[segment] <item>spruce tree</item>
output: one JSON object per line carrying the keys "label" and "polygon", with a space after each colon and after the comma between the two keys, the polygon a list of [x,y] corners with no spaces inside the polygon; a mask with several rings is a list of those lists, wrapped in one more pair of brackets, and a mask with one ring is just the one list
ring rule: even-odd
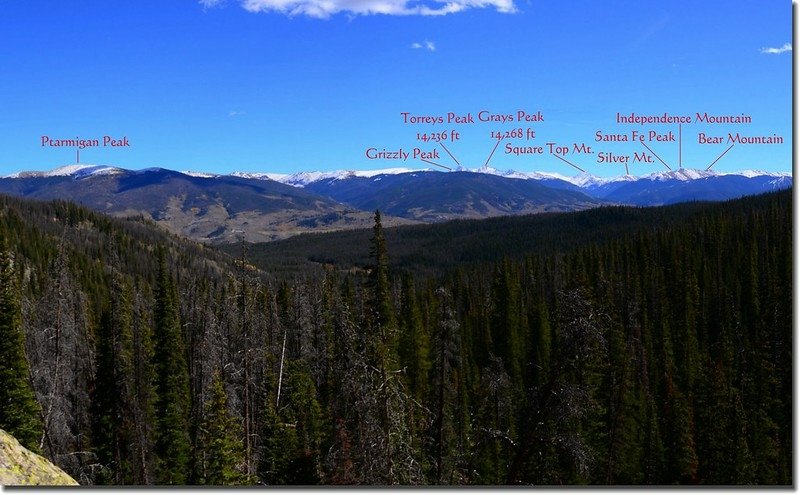
{"label": "spruce tree", "polygon": [[287,386],[288,391],[286,411],[282,413],[287,415],[286,420],[291,424],[296,436],[296,450],[292,456],[292,460],[287,474],[291,483],[301,485],[319,484],[320,462],[318,455],[322,439],[322,411],[317,398],[316,388],[309,374],[304,371],[299,363],[290,363],[288,367]]}
{"label": "spruce tree", "polygon": [[401,366],[404,370],[407,382],[412,394],[417,401],[423,401],[427,394],[429,384],[428,375],[431,368],[430,348],[430,338],[423,324],[412,278],[408,276],[403,279],[402,296],[402,308],[400,318],[400,335],[398,352]]}
{"label": "spruce tree", "polygon": [[39,450],[38,445],[43,433],[39,405],[35,398],[30,382],[29,366],[24,347],[25,338],[22,330],[20,296],[13,259],[6,247],[4,239],[0,243],[0,427],[18,439],[23,446],[35,451]]}
{"label": "spruce tree", "polygon": [[133,364],[134,372],[132,384],[132,394],[135,399],[134,407],[131,414],[135,429],[134,436],[134,443],[131,448],[136,461],[132,469],[132,484],[150,484],[154,482],[155,461],[154,448],[156,423],[155,419],[155,377],[153,331],[149,309],[149,302],[138,287],[134,294],[133,304],[134,314],[132,330],[133,340]]}
{"label": "spruce tree", "polygon": [[372,309],[374,325],[382,335],[383,340],[389,340],[389,333],[393,328],[396,319],[391,299],[391,289],[389,277],[388,258],[388,251],[386,239],[383,230],[380,211],[376,210],[375,214],[370,254],[373,264],[371,268],[369,281],[372,291]]}
{"label": "spruce tree", "polygon": [[158,270],[155,294],[154,320],[156,379],[156,414],[157,418],[156,441],[156,453],[158,457],[156,480],[157,484],[186,484],[190,462],[190,442],[188,430],[189,404],[189,395],[188,374],[177,305],[177,296],[173,280],[167,269],[164,252],[161,248],[158,255]]}
{"label": "spruce tree", "polygon": [[288,428],[285,421],[278,413],[276,406],[276,395],[278,378],[275,369],[275,357],[267,357],[270,362],[265,378],[265,400],[260,412],[261,416],[261,424],[258,475],[262,483],[269,485],[275,485],[288,484],[291,474],[289,468],[298,443],[297,434],[295,428]]}
{"label": "spruce tree", "polygon": [[440,314],[434,337],[434,356],[432,381],[433,395],[432,400],[434,419],[432,426],[432,436],[435,448],[435,480],[437,484],[449,484],[452,480],[456,467],[455,459],[461,453],[457,433],[460,427],[456,413],[458,388],[458,371],[461,365],[461,344],[459,336],[459,326],[452,308],[452,296],[442,287],[435,292],[439,300]]}
{"label": "spruce tree", "polygon": [[492,288],[492,301],[491,328],[495,355],[501,358],[514,384],[521,384],[523,373],[524,346],[521,329],[520,292],[520,283],[512,265],[507,259],[496,270]]}
{"label": "spruce tree", "polygon": [[[418,301],[414,289],[414,283],[411,277],[407,276],[403,281],[402,298],[402,308],[400,316],[400,336],[398,344],[398,352],[400,364],[410,396],[414,399],[409,404],[411,411],[409,415],[410,433],[414,449],[420,453],[424,451],[426,436],[422,434],[428,427],[428,409],[424,405],[428,397],[429,381],[429,374],[432,366],[430,356],[431,350],[430,339],[428,332],[423,323]],[[424,462],[424,455],[419,456]]]}
{"label": "spruce tree", "polygon": [[363,401],[363,410],[359,412],[361,422],[358,441],[361,445],[365,463],[364,482],[374,484],[401,484],[420,479],[422,475],[420,465],[415,459],[415,454],[410,435],[408,408],[410,400],[397,369],[396,318],[392,301],[388,265],[388,251],[382,227],[380,211],[376,211],[370,254],[373,262],[368,283],[368,296],[365,306],[366,335],[362,335],[365,343],[364,365],[360,370],[363,374],[359,379],[363,385],[357,395],[357,400]]}
{"label": "spruce tree", "polygon": [[134,425],[132,421],[132,414],[135,400],[133,396],[134,365],[132,323],[133,313],[131,287],[122,279],[122,275],[114,270],[111,283],[111,298],[109,306],[104,310],[97,334],[96,369],[96,379],[93,403],[93,443],[101,464],[109,468],[108,477],[104,476],[97,480],[102,483],[111,482],[115,484],[131,483],[131,470],[135,461],[134,454],[131,450],[134,440]]}
{"label": "spruce tree", "polygon": [[243,471],[245,464],[245,449],[241,439],[241,426],[236,418],[231,415],[228,409],[227,397],[218,369],[214,374],[211,387],[211,397],[207,406],[208,415],[204,421],[202,429],[205,471],[203,480],[204,484],[220,486],[225,485],[237,485],[247,483],[249,478]]}
{"label": "spruce tree", "polygon": [[537,307],[536,317],[532,323],[532,331],[534,332],[532,357],[533,365],[532,371],[533,385],[537,387],[543,386],[549,377],[550,369],[550,356],[552,344],[552,332],[549,313],[546,305],[541,300]]}

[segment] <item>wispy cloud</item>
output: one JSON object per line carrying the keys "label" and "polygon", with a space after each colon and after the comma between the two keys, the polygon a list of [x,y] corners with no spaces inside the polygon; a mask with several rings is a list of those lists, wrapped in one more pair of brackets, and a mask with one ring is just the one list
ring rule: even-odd
{"label": "wispy cloud", "polygon": [[198,0],[201,5],[202,5],[204,10],[218,6],[222,4],[224,0]]}
{"label": "wispy cloud", "polygon": [[783,46],[779,47],[767,47],[760,49],[761,53],[768,54],[779,54],[792,51],[792,47],[791,43],[786,42]]}
{"label": "wispy cloud", "polygon": [[[290,16],[306,16],[324,19],[336,14],[343,13],[350,15],[441,16],[465,11],[471,9],[493,9],[501,13],[517,13],[517,8],[513,0],[347,0],[238,0],[243,9],[255,13],[278,13]],[[220,4],[225,0],[199,0],[200,4],[206,9]],[[424,44],[421,48],[427,48]]]}
{"label": "wispy cloud", "polygon": [[425,49],[429,51],[436,51],[436,47],[434,43],[430,41],[427,40],[422,43],[416,42],[412,43],[411,48],[416,49]]}
{"label": "wispy cloud", "polygon": [[240,116],[242,116],[246,114],[247,113],[243,111],[239,111],[233,110],[228,112],[228,117],[230,118],[234,118]]}

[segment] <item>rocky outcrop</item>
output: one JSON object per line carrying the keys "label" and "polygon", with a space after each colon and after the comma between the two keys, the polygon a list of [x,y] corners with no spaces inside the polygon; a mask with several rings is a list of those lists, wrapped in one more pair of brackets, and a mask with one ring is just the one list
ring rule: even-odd
{"label": "rocky outcrop", "polygon": [[25,448],[12,436],[0,429],[0,485],[78,485],[76,481],[59,468],[43,457],[32,452]]}

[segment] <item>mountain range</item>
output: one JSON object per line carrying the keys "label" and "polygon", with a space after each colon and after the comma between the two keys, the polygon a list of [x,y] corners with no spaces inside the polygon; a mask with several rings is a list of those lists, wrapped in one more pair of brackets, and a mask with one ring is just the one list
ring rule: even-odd
{"label": "mountain range", "polygon": [[180,235],[204,242],[229,243],[244,237],[253,242],[283,239],[300,233],[365,228],[371,226],[373,210],[382,210],[386,226],[548,212],[576,211],[611,204],[654,206],[690,201],[718,201],[792,187],[792,174],[749,171],[729,173],[683,169],[655,173],[641,177],[625,176],[606,178],[583,174],[570,177],[552,173],[501,171],[486,167],[474,170],[460,169],[450,172],[401,168],[367,171],[306,172],[293,174],[255,173],[235,173],[228,175],[177,171],[155,168],[134,171],[116,167],[74,164],[44,172],[22,172],[0,178],[0,193],[39,199],[61,199],[74,201],[99,211],[119,216],[144,216]]}
{"label": "mountain range", "polygon": [[[285,238],[303,232],[366,228],[372,225],[372,215],[308,191],[274,181],[231,176],[202,177],[159,168],[134,171],[110,167],[72,165],[44,173],[26,172],[0,179],[0,192],[18,196],[44,200],[59,199],[73,201],[98,211],[120,217],[143,216],[156,222],[179,235],[204,242],[225,243],[236,242],[243,234],[248,241],[259,242]],[[407,224],[408,220],[389,217],[386,225]]]}

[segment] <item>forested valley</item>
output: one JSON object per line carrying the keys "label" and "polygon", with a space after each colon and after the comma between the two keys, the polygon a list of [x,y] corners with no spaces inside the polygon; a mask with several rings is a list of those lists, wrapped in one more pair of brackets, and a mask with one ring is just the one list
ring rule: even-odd
{"label": "forested valley", "polygon": [[[82,484],[362,485],[792,484],[792,191],[783,191],[721,203],[698,203],[646,209],[605,208],[520,222],[500,218],[469,223],[470,232],[500,232],[476,245],[454,235],[458,222],[430,227],[440,251],[431,254],[381,227],[379,212],[372,232],[359,234],[364,242],[325,245],[326,234],[300,240],[357,261],[337,263],[335,254],[285,274],[273,269],[257,246],[242,245],[223,252],[176,238],[142,219],[114,220],[67,202],[42,203],[0,196],[0,427],[57,464]],[[525,247],[540,234],[549,247]],[[405,263],[393,264],[393,251],[404,251]]]}

